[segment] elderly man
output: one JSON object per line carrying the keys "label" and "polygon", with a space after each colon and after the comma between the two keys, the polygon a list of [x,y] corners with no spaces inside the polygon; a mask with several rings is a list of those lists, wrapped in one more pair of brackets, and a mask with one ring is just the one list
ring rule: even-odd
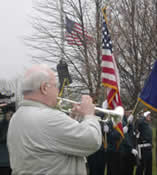
{"label": "elderly man", "polygon": [[86,95],[82,96],[81,104],[74,107],[73,111],[83,117],[83,121],[80,123],[62,112],[58,111],[55,107],[57,102],[58,90],[54,73],[47,65],[36,65],[27,71],[23,79],[22,86],[22,91],[24,98],[17,111],[10,121],[8,132],[8,146],[10,157],[10,161],[13,175],[86,175],[86,170],[84,157],[93,153],[100,148],[102,141],[101,131],[99,123],[94,115],[94,105],[91,98]]}

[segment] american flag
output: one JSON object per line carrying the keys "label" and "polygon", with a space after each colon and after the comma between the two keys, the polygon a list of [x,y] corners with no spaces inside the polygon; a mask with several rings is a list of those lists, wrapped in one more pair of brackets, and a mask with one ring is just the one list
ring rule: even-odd
{"label": "american flag", "polygon": [[[112,109],[113,109],[118,106],[122,106],[122,105],[119,92],[119,75],[115,60],[114,56],[113,55],[112,43],[110,35],[107,27],[106,18],[106,8],[103,8],[102,10],[103,14],[103,18],[102,35],[102,83],[107,89],[107,96],[108,106]],[[119,120],[116,124],[115,129],[119,132],[122,137],[124,137],[122,124]]]}
{"label": "american flag", "polygon": [[114,56],[113,55],[112,43],[111,39],[107,26],[105,12],[106,12],[106,8],[103,8],[103,17],[102,42],[102,84],[107,87],[107,96],[108,106],[112,109],[113,109],[117,106],[122,106],[122,105],[119,92],[119,75],[115,60]]}
{"label": "american flag", "polygon": [[87,31],[85,29],[83,30],[82,26],[78,23],[76,23],[76,22],[72,20],[67,17],[66,18],[66,39],[69,45],[83,45],[84,39],[85,37],[86,43],[89,43],[90,40],[92,40],[92,37],[88,35]]}

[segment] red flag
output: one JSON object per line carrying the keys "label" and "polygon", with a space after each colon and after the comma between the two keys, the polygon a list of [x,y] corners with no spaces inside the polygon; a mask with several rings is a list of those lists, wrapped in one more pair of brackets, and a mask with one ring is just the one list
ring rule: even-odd
{"label": "red flag", "polygon": [[[113,109],[118,106],[122,106],[122,105],[119,92],[119,75],[117,67],[114,56],[113,57],[112,43],[110,35],[107,27],[106,20],[106,8],[104,8],[102,9],[103,13],[103,21],[102,40],[102,83],[106,88],[107,86],[107,99],[109,108]],[[115,128],[119,131],[122,136],[123,136],[123,131],[121,122],[118,122]]]}
{"label": "red flag", "polygon": [[86,39],[86,43],[90,43],[88,42],[93,39],[91,36],[89,36],[86,30],[82,28],[82,26],[78,23],[76,23],[76,22],[72,20],[67,17],[66,18],[66,39],[68,43],[68,44],[73,45],[83,45],[84,38]]}

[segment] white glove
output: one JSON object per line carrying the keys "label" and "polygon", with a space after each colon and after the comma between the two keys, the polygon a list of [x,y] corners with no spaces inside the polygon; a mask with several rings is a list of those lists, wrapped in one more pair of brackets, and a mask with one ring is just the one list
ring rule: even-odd
{"label": "white glove", "polygon": [[131,113],[131,116],[130,114],[127,120],[128,123],[132,123],[134,117]]}
{"label": "white glove", "polygon": [[104,132],[108,133],[109,131],[109,127],[106,125],[104,125]]}
{"label": "white glove", "polygon": [[132,149],[131,152],[134,156],[137,156],[138,152],[136,149]]}
{"label": "white glove", "polygon": [[123,128],[123,132],[125,135],[128,131],[128,128],[129,127],[125,126]]}
{"label": "white glove", "polygon": [[140,136],[140,132],[139,131],[136,135],[137,140]]}

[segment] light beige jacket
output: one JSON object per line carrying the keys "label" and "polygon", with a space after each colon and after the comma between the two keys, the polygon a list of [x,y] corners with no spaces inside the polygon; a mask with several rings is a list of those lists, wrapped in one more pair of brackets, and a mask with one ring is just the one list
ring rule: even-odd
{"label": "light beige jacket", "polygon": [[85,166],[84,157],[89,155],[93,153],[98,150],[101,145],[102,141],[101,131],[100,126],[95,116],[85,116],[85,119],[80,123],[72,119],[65,114],[55,109],[52,109],[45,105],[32,101],[24,100],[19,108],[12,118],[9,125],[7,142],[10,156],[10,161],[13,175],[86,175],[86,170]]}

